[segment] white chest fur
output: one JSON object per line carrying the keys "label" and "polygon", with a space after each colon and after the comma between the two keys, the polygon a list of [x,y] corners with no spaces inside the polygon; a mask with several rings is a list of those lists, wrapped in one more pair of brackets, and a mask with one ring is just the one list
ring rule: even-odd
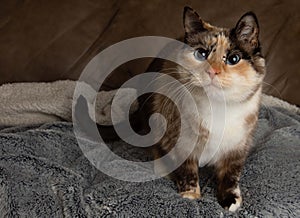
{"label": "white chest fur", "polygon": [[199,143],[200,148],[198,150],[199,166],[203,166],[207,164],[213,164],[221,158],[227,153],[244,145],[249,133],[249,128],[246,123],[246,117],[256,112],[257,111],[260,92],[257,92],[250,100],[242,103],[229,104],[225,102],[215,101],[203,95],[200,97],[198,96],[196,101],[201,121],[202,119],[201,125],[209,131],[209,136],[205,144]]}

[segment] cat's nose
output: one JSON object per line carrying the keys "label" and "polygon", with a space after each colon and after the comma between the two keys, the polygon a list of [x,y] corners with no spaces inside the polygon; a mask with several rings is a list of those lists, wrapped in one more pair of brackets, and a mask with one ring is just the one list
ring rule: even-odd
{"label": "cat's nose", "polygon": [[221,70],[218,68],[214,67],[210,67],[207,71],[207,72],[209,75],[212,80],[216,75],[220,74]]}

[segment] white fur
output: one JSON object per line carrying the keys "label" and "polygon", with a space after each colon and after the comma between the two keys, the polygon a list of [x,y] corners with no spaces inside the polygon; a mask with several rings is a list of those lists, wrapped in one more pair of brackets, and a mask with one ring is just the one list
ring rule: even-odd
{"label": "white fur", "polygon": [[241,192],[239,186],[232,192],[238,196],[239,197],[235,198],[236,202],[235,204],[231,204],[229,208],[228,209],[229,211],[234,212],[241,206],[242,202]]}
{"label": "white fur", "polygon": [[198,155],[199,161],[199,165],[203,166],[207,164],[214,164],[227,153],[233,150],[237,149],[237,146],[243,146],[246,139],[249,130],[246,125],[245,120],[246,117],[256,111],[258,107],[259,98],[260,94],[260,89],[250,100],[243,103],[231,103],[216,101],[213,97],[209,98],[203,94],[199,93],[196,99],[197,104],[198,108],[198,112],[203,126],[208,129],[210,133],[209,138],[205,146],[199,144],[200,148],[197,150],[202,152]]}

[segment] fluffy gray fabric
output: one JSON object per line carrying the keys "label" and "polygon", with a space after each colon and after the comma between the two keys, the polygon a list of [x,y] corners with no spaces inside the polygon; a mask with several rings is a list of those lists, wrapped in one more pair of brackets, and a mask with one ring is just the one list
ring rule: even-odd
{"label": "fluffy gray fabric", "polygon": [[[43,83],[39,82],[18,83],[4,84],[0,86],[0,125],[11,125],[9,126],[24,125],[39,124],[57,121],[72,121],[72,103],[75,102],[74,89],[80,89],[86,100],[90,108],[95,108],[95,114],[90,110],[89,111],[90,116],[99,124],[106,125],[111,125],[111,110],[113,110],[115,117],[115,123],[123,121],[125,118],[124,105],[129,102],[137,98],[136,90],[131,88],[124,88],[108,91],[103,91],[97,92],[89,85],[83,82],[67,80],[59,80],[59,81]],[[137,110],[138,105],[135,101],[130,109],[130,114]],[[111,105],[114,98],[115,103],[113,107]]]}
{"label": "fluffy gray fabric", "polygon": [[[244,200],[242,208],[236,213],[230,213],[221,208],[215,197],[215,179],[210,169],[200,169],[200,180],[203,198],[199,200],[190,200],[181,198],[177,193],[175,184],[165,178],[143,183],[133,183],[116,180],[103,174],[94,167],[90,163],[83,155],[74,136],[71,123],[58,123],[27,127],[3,128],[0,132],[1,151],[0,156],[0,217],[7,217],[165,217],[255,217],[300,217],[300,193],[299,189],[300,179],[300,116],[282,109],[262,107],[257,130],[255,134],[254,146],[245,166],[241,180],[241,188]],[[124,157],[148,159],[143,149],[131,147],[122,142],[111,143],[111,149]],[[109,162],[103,162],[112,172],[123,162],[105,159]],[[141,169],[127,171],[128,176],[142,174]]]}

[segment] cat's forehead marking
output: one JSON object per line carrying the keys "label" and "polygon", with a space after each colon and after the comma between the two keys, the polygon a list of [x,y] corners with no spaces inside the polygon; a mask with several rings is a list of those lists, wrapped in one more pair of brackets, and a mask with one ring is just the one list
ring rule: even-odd
{"label": "cat's forehead marking", "polygon": [[188,44],[192,47],[197,48],[202,47],[209,50],[209,51],[213,53],[220,52],[220,49],[225,50],[223,49],[228,50],[230,47],[229,33],[227,29],[223,28],[214,27],[214,28],[207,32],[194,34],[188,37]]}
{"label": "cat's forehead marking", "polygon": [[211,35],[207,35],[207,37],[206,35],[204,39],[204,43],[207,47],[211,47],[211,48],[215,47],[215,46],[217,42],[217,38]]}
{"label": "cat's forehead marking", "polygon": [[205,38],[205,43],[209,46],[210,46],[213,51],[218,45],[220,45],[229,47],[230,43],[229,42],[228,34],[223,30],[218,30],[218,31],[208,34]]}
{"label": "cat's forehead marking", "polygon": [[220,46],[224,46],[222,47],[227,46],[228,46],[228,38],[222,33],[221,33],[216,37],[217,39],[217,45]]}
{"label": "cat's forehead marking", "polygon": [[211,46],[211,54],[210,59],[212,59],[214,61],[224,61],[224,56],[226,60],[226,56],[228,49],[229,51],[230,46],[230,42],[228,38],[225,34],[221,32],[220,34],[217,34],[217,36],[212,36],[214,39],[215,43],[212,45]]}

